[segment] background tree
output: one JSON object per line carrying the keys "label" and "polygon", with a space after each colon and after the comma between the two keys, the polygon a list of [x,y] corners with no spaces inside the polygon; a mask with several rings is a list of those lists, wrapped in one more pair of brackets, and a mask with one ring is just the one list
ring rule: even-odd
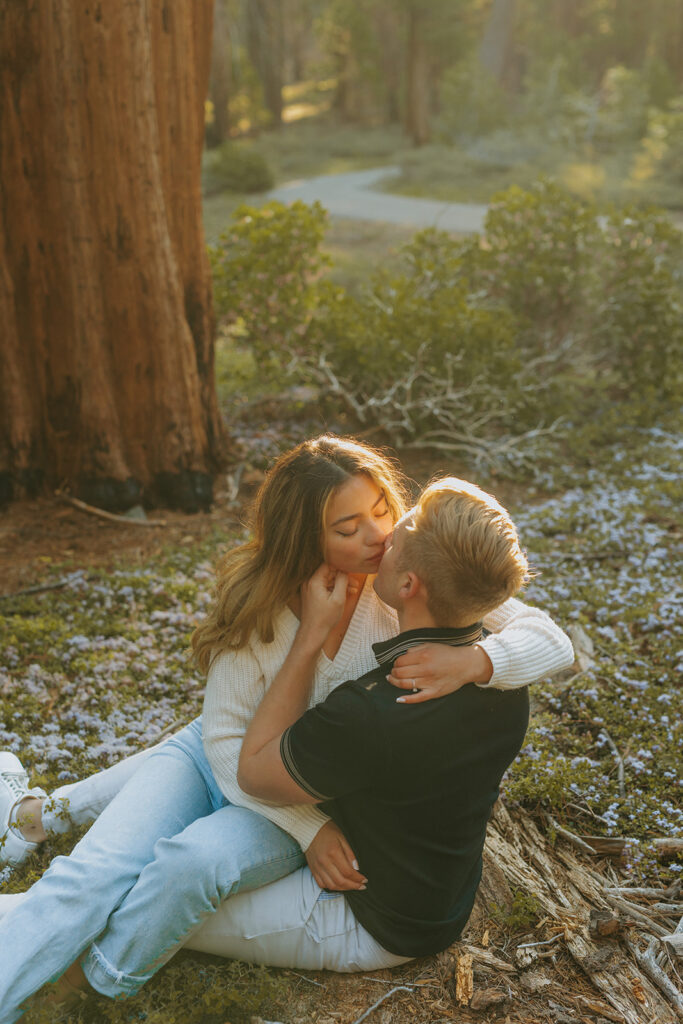
{"label": "background tree", "polygon": [[284,17],[283,0],[246,0],[246,34],[249,57],[256,71],[262,87],[264,104],[275,126],[281,123],[283,106],[282,95],[284,64],[283,44],[284,40]]}
{"label": "background tree", "polygon": [[42,0],[34,4],[10,3],[0,7],[0,116],[2,120],[0,230],[0,488],[3,498],[37,492],[42,485],[67,485],[82,498],[110,508],[127,507],[141,499],[195,509],[211,500],[212,477],[224,453],[225,439],[214,388],[211,286],[202,226],[199,180],[211,43],[212,0],[111,5]]}
{"label": "background tree", "polygon": [[207,126],[206,133],[207,145],[216,146],[229,139],[231,124],[229,103],[234,90],[232,45],[230,13],[227,0],[215,0],[209,93],[213,109],[213,119]]}

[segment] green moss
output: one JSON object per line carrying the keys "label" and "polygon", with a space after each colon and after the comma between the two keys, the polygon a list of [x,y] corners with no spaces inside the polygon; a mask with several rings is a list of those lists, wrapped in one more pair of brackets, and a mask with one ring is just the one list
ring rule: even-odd
{"label": "green moss", "polygon": [[515,889],[510,907],[506,908],[494,903],[489,905],[489,914],[494,923],[507,932],[515,933],[529,930],[541,917],[541,907],[537,899],[531,894],[526,893],[520,889]]}

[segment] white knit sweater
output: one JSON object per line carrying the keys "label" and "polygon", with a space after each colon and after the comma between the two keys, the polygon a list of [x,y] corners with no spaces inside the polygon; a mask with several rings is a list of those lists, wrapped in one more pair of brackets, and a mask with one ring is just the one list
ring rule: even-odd
{"label": "white knit sweater", "polygon": [[[261,699],[278,672],[292,644],[300,622],[287,607],[275,620],[273,643],[264,644],[254,639],[238,651],[224,653],[215,659],[209,672],[203,708],[203,737],[205,752],[221,790],[231,803],[254,809],[293,836],[305,851],[328,818],[316,806],[276,806],[251,798],[238,787],[236,777],[242,739]],[[487,685],[507,689],[526,685],[572,664],[573,652],[569,639],[547,614],[512,598],[483,619],[491,635],[481,642],[493,665],[493,676]],[[367,580],[339,650],[332,661],[322,652],[316,669],[309,707],[322,702],[332,689],[347,680],[357,678],[377,666],[370,644],[391,638],[399,632],[397,614],[377,597]]]}

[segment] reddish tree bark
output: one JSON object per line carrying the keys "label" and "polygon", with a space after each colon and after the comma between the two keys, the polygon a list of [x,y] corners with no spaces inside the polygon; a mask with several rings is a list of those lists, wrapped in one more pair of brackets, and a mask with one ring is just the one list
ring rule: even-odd
{"label": "reddish tree bark", "polygon": [[20,496],[45,486],[66,485],[82,498],[113,509],[141,500],[195,509],[210,502],[212,477],[227,446],[214,388],[211,288],[201,217],[200,168],[211,46],[212,0],[137,0],[115,4],[69,0],[11,0],[0,7],[0,116],[4,141],[0,150],[0,360],[0,497]]}

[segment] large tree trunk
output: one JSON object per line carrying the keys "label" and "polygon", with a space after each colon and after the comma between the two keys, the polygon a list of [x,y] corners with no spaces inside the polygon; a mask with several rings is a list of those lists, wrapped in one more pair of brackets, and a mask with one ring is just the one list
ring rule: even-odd
{"label": "large tree trunk", "polygon": [[422,31],[422,13],[412,4],[408,14],[406,119],[405,128],[416,147],[429,142],[431,132],[430,119],[430,91],[428,57]]}
{"label": "large tree trunk", "polygon": [[214,388],[211,287],[201,219],[200,166],[211,43],[212,0],[144,0],[115,5],[57,0],[14,0],[0,6],[0,118],[2,122],[0,221],[0,492],[5,498],[35,492],[43,485],[69,486],[80,497],[110,508],[128,506],[141,499],[193,509],[211,500],[212,479],[225,439]]}

